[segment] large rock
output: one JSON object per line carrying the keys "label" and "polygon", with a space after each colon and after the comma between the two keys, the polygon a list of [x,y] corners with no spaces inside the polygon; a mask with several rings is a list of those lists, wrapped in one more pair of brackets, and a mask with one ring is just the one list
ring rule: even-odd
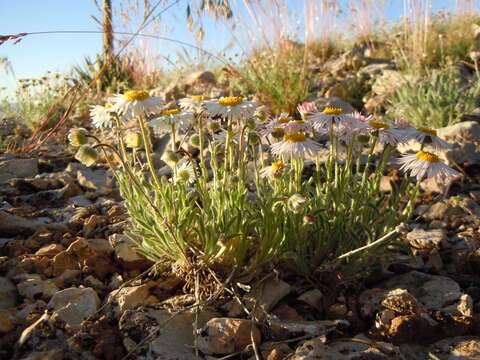
{"label": "large rock", "polygon": [[[119,323],[119,329],[123,336],[123,342],[127,351],[133,351],[135,347],[134,355],[140,360],[154,359],[165,360],[191,360],[196,358],[194,349],[195,337],[195,324],[201,329],[207,321],[219,315],[217,313],[207,309],[199,312],[197,317],[194,312],[183,312],[176,314],[171,313],[163,309],[159,310],[147,307],[133,311],[128,309],[121,317]],[[141,346],[137,345],[149,334],[152,334],[152,338]]]}
{"label": "large rock", "polygon": [[[166,102],[169,102],[173,100],[177,100],[184,97],[188,94],[204,94],[208,96],[212,87],[216,86],[216,77],[211,71],[198,71],[185,76],[181,76],[170,83],[160,94],[164,97]],[[154,90],[155,93],[160,91]]]}
{"label": "large rock", "polygon": [[35,278],[31,278],[21,282],[16,286],[20,295],[25,297],[31,300],[40,299],[49,300],[54,294],[58,292],[58,289],[52,280],[43,280]]}
{"label": "large rock", "polygon": [[31,177],[37,175],[39,171],[38,166],[38,159],[21,159],[19,158],[2,156],[0,159],[0,184],[4,183],[14,178]]}
{"label": "large rock", "polygon": [[109,241],[111,245],[114,249],[114,255],[115,259],[119,262],[124,269],[129,270],[135,269],[144,270],[153,265],[153,262],[147,259],[143,256],[136,252],[135,249],[137,246],[128,236],[121,234],[114,234],[109,237]]}
{"label": "large rock", "polygon": [[70,288],[59,291],[55,294],[48,303],[48,307],[53,310],[52,321],[58,324],[65,324],[72,329],[79,329],[82,321],[96,312],[100,304],[100,300],[96,292],[91,288]]}
{"label": "large rock", "polygon": [[202,329],[198,338],[198,347],[204,354],[213,355],[225,355],[234,353],[242,350],[253,341],[258,345],[261,340],[261,333],[254,323],[250,320],[234,318],[213,318],[207,322]]}
{"label": "large rock", "polygon": [[382,343],[375,342],[362,336],[348,341],[337,341],[327,345],[325,337],[318,337],[307,341],[298,347],[294,355],[288,359],[295,360],[358,360],[362,359],[381,360],[403,360],[404,358],[399,349],[391,344],[382,342]]}
{"label": "large rock", "polygon": [[127,310],[132,310],[138,307],[156,303],[156,298],[150,294],[150,288],[148,285],[144,284],[145,285],[126,287],[112,291],[109,296],[108,301],[109,302],[118,304],[118,308],[116,312],[122,313]]}
{"label": "large rock", "polygon": [[25,218],[20,216],[14,215],[0,209],[0,237],[7,237],[21,235],[29,235],[33,233],[43,226],[47,224],[48,220],[44,218],[39,219],[31,218]]}
{"label": "large rock", "polygon": [[385,282],[384,285],[387,289],[405,289],[423,304],[423,305],[428,312],[434,310],[436,311],[441,310],[445,307],[459,301],[462,295],[462,292],[459,285],[453,280],[447,277],[442,276],[430,275],[415,271],[413,271],[399,275]]}
{"label": "large rock", "polygon": [[383,96],[386,95],[391,94],[406,83],[415,81],[415,77],[411,75],[405,75],[399,71],[393,70],[384,70],[381,76],[376,79],[372,86],[372,91],[377,95]]}
{"label": "large rock", "polygon": [[442,229],[422,230],[424,229],[415,229],[407,234],[406,238],[410,245],[415,248],[420,249],[438,249],[446,247],[448,239],[444,230]]}
{"label": "large rock", "polygon": [[431,345],[429,349],[430,358],[441,360],[455,360],[480,359],[480,337],[470,336],[458,336],[460,337],[447,338],[439,341]]}
{"label": "large rock", "polygon": [[464,121],[459,123],[449,126],[438,129],[438,136],[448,141],[462,142],[466,140],[469,141],[480,141],[480,124],[475,121]]}
{"label": "large rock", "polygon": [[0,310],[10,309],[16,305],[17,297],[17,291],[15,286],[9,279],[4,277],[0,277]]}

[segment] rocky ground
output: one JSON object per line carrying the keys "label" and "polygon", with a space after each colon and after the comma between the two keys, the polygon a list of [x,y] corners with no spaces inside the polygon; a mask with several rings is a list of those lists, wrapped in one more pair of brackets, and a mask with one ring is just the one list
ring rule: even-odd
{"label": "rocky ground", "polygon": [[[448,161],[459,166],[464,174],[463,180],[453,185],[446,194],[440,194],[433,184],[426,184],[408,232],[402,239],[404,250],[391,256],[383,269],[361,283],[326,282],[319,288],[292,279],[281,272],[269,274],[242,288],[235,296],[225,295],[199,307],[196,295],[183,292],[184,280],[161,268],[150,269],[152,263],[134,252],[133,245],[123,233],[129,222],[109,170],[101,166],[88,168],[78,163],[64,147],[49,144],[29,157],[11,154],[0,155],[0,359],[163,359],[167,360],[210,359],[358,359],[452,360],[457,359],[480,359],[480,153],[477,145],[480,140],[480,125],[475,122],[465,122],[439,131],[443,137],[456,142],[456,147],[445,155]],[[390,178],[385,178],[384,189],[388,190]]]}

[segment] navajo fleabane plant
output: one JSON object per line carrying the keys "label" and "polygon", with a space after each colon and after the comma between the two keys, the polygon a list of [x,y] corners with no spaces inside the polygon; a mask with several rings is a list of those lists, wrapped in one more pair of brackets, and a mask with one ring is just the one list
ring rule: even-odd
{"label": "navajo fleabane plant", "polygon": [[[427,178],[450,179],[455,172],[441,163],[434,153],[425,151],[400,158],[401,167],[418,180],[414,187],[407,176],[391,193],[381,193],[380,183],[397,143],[413,139],[429,145],[436,139],[432,130],[424,137],[412,131],[355,114],[345,114],[341,108],[327,108],[320,112],[311,104],[301,106],[302,120],[285,113],[265,123],[254,116],[256,103],[234,96],[217,99],[191,98],[180,101],[181,108],[161,109],[163,101],[139,90],[117,96],[113,106],[115,113],[136,124],[139,130],[122,135],[120,120],[114,117],[119,138],[115,145],[84,143],[84,135],[90,140],[97,140],[79,130],[77,159],[90,165],[97,161],[99,149],[115,152],[121,166],[110,163],[118,180],[132,222],[128,234],[138,245],[138,250],[151,260],[175,263],[175,269],[188,272],[199,267],[207,267],[221,274],[251,275],[272,264],[283,264],[305,275],[310,275],[318,267],[358,248],[367,246],[368,250],[347,258],[351,274],[358,274],[376,261],[383,247],[368,246],[407,219],[413,208],[413,201],[420,181]],[[152,135],[170,134],[171,146],[157,155],[151,141]],[[158,156],[166,163],[166,169],[159,170]],[[416,129],[424,135],[428,132]]]}

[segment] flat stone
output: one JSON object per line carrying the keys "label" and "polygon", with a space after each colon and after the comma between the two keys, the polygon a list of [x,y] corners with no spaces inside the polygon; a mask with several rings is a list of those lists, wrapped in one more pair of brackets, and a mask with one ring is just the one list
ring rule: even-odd
{"label": "flat stone", "polygon": [[3,310],[15,307],[17,299],[17,290],[15,285],[8,278],[4,277],[0,277],[0,310]]}
{"label": "flat stone", "polygon": [[252,343],[252,339],[258,345],[261,340],[261,334],[259,330],[251,320],[234,318],[213,318],[208,321],[202,329],[198,338],[198,347],[204,354],[213,355],[225,355],[241,351],[248,345]]}
{"label": "flat stone", "polygon": [[66,249],[60,244],[54,243],[52,244],[46,245],[39,249],[35,254],[35,255],[42,256],[54,256]]}
{"label": "flat stone", "polygon": [[405,289],[417,299],[424,306],[427,311],[437,310],[441,310],[445,307],[459,300],[462,295],[460,287],[455,281],[447,277],[427,274],[416,271],[410,271],[410,272],[396,276],[382,284],[388,289]]}
{"label": "flat stone", "polygon": [[442,229],[437,229],[427,230],[419,229],[415,229],[407,234],[406,238],[410,245],[418,249],[439,249],[446,246],[448,240],[445,231]]}
{"label": "flat stone", "polygon": [[94,170],[87,167],[77,169],[77,180],[79,184],[83,187],[87,189],[96,191],[99,190],[103,190],[107,185],[107,170],[103,169],[98,169]]}
{"label": "flat stone", "polygon": [[480,359],[480,337],[470,336],[460,336],[458,337],[446,338],[431,345],[429,353],[432,359],[447,360],[455,360]]}
{"label": "flat stone", "polygon": [[464,121],[456,124],[438,129],[437,132],[438,136],[448,141],[462,141],[466,140],[471,141],[480,141],[480,124],[475,121]]}
{"label": "flat stone", "polygon": [[28,218],[20,217],[22,216],[13,215],[5,211],[0,210],[0,237],[5,237],[16,236],[22,234],[31,235],[41,227],[44,226],[49,222],[48,219],[42,218],[43,219]]}
{"label": "flat stone", "polygon": [[271,278],[262,283],[249,294],[245,298],[246,306],[250,309],[254,309],[255,316],[258,318],[262,318],[282,299],[291,292],[292,289],[290,285],[284,281]]}
{"label": "flat stone", "polygon": [[40,298],[46,300],[52,297],[59,289],[55,286],[54,282],[50,280],[28,279],[18,284],[17,288],[20,295],[29,298],[30,300],[34,300]]}
{"label": "flat stone", "polygon": [[291,338],[307,335],[315,336],[326,335],[334,331],[340,331],[349,327],[350,325],[347,320],[329,320],[307,321],[283,321],[272,319],[270,322],[270,333],[273,340],[285,340]]}
{"label": "flat stone", "polygon": [[118,304],[118,312],[122,313],[127,310],[131,310],[141,306],[145,306],[151,304],[153,299],[150,295],[150,287],[144,284],[139,286],[125,287],[111,292],[108,298],[107,302],[114,302]]}
{"label": "flat stone", "polygon": [[14,158],[7,160],[0,160],[0,184],[4,183],[10,180],[15,178],[32,177],[38,174],[39,171],[38,166],[38,159],[24,159]]}
{"label": "flat stone", "polygon": [[100,300],[96,292],[91,288],[73,288],[75,287],[62,290],[56,293],[51,299],[48,304],[48,308],[53,309],[52,320],[56,323],[64,323],[69,327],[73,329],[79,329],[82,321],[96,312],[100,304]]}
{"label": "flat stone", "polygon": [[[218,313],[208,309],[199,312],[197,320],[194,312],[183,312],[175,314],[163,309],[156,309],[148,307],[144,307],[136,310],[128,310],[124,312],[119,321],[119,329],[123,336],[123,342],[128,352],[131,351],[136,347],[134,354],[138,360],[156,359],[161,360],[191,360],[195,359],[194,343],[195,343],[195,334],[194,324],[201,328],[205,325],[208,320],[218,316]],[[155,328],[161,328],[150,340],[141,347],[136,345]],[[132,334],[141,334],[136,336],[132,340]],[[168,327],[164,327],[166,323]]]}
{"label": "flat stone", "polygon": [[123,268],[127,270],[138,269],[142,271],[153,265],[153,262],[147,259],[143,256],[136,252],[135,249],[137,246],[128,236],[121,234],[114,234],[109,237],[109,241],[114,250],[114,256],[116,260],[120,263]]}

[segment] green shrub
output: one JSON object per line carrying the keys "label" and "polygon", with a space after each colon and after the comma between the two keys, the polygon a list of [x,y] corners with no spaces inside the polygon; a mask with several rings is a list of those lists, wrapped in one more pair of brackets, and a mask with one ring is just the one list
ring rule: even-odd
{"label": "green shrub", "polygon": [[478,97],[480,93],[480,84],[477,80],[472,84],[461,83],[457,73],[450,69],[442,71],[438,70],[427,71],[426,76],[420,80],[408,82],[396,91],[390,100],[390,104],[387,110],[387,114],[392,117],[396,116],[404,118],[417,126],[426,126],[434,128],[439,128],[454,124],[460,121],[462,115],[469,113],[478,106]]}

